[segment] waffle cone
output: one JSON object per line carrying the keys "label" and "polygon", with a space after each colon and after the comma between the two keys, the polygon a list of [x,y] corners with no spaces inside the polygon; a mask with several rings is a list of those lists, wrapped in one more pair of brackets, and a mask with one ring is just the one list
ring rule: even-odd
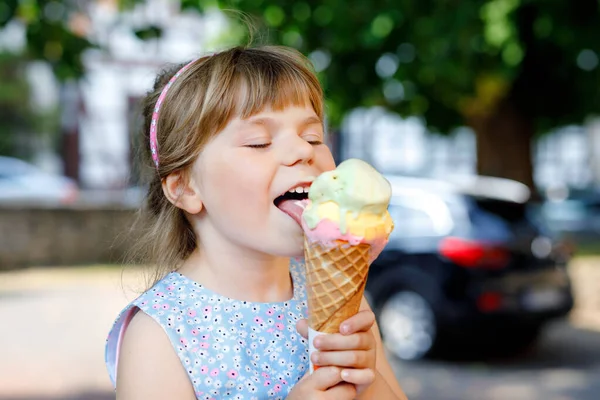
{"label": "waffle cone", "polygon": [[307,278],[308,306],[308,321],[311,328],[322,333],[338,333],[340,324],[350,317],[358,313],[366,284],[369,265],[370,246],[366,244],[352,245],[346,242],[338,241],[336,247],[325,246],[318,242],[310,243],[305,237],[305,258]]}

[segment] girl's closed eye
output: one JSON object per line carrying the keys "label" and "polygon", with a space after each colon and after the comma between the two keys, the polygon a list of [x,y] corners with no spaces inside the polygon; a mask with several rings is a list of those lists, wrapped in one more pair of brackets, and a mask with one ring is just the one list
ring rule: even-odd
{"label": "girl's closed eye", "polygon": [[263,149],[268,147],[271,145],[270,141],[269,143],[251,144],[246,145],[245,147],[260,149]]}
{"label": "girl's closed eye", "polygon": [[322,136],[324,135],[315,133],[311,133],[309,134],[303,135],[303,138],[310,144],[315,146],[318,145],[322,145],[323,143]]}
{"label": "girl's closed eye", "polygon": [[270,135],[264,134],[252,134],[245,137],[241,143],[242,147],[257,149],[264,149],[269,147],[272,143],[272,139]]}

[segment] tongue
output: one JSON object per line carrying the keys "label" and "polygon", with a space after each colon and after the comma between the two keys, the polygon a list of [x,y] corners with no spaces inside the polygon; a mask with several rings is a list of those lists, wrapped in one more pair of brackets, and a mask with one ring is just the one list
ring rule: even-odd
{"label": "tongue", "polygon": [[308,203],[308,200],[283,200],[278,206],[279,209],[287,214],[293,219],[300,225],[302,225],[301,221],[301,217],[305,207]]}

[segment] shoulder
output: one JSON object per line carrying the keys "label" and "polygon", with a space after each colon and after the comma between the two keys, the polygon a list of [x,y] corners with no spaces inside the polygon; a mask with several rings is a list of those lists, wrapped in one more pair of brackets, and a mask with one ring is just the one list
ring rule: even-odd
{"label": "shoulder", "polygon": [[130,322],[124,335],[119,356],[119,365],[117,379],[117,398],[130,400],[139,399],[163,399],[167,398],[188,399],[196,399],[194,391],[190,381],[168,337],[161,326],[152,318],[143,312],[137,312]]}

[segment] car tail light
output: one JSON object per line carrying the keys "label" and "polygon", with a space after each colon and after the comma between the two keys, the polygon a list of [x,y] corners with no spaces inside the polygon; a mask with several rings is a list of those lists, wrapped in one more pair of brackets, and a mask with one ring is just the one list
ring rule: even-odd
{"label": "car tail light", "polygon": [[505,267],[508,263],[510,255],[507,250],[498,246],[476,241],[467,240],[461,238],[449,237],[442,240],[439,247],[440,254],[456,264],[466,268],[493,269],[500,269]]}
{"label": "car tail light", "polygon": [[477,299],[477,306],[480,311],[486,312],[490,312],[498,310],[502,306],[502,302],[503,298],[501,294],[496,292],[483,292]]}

